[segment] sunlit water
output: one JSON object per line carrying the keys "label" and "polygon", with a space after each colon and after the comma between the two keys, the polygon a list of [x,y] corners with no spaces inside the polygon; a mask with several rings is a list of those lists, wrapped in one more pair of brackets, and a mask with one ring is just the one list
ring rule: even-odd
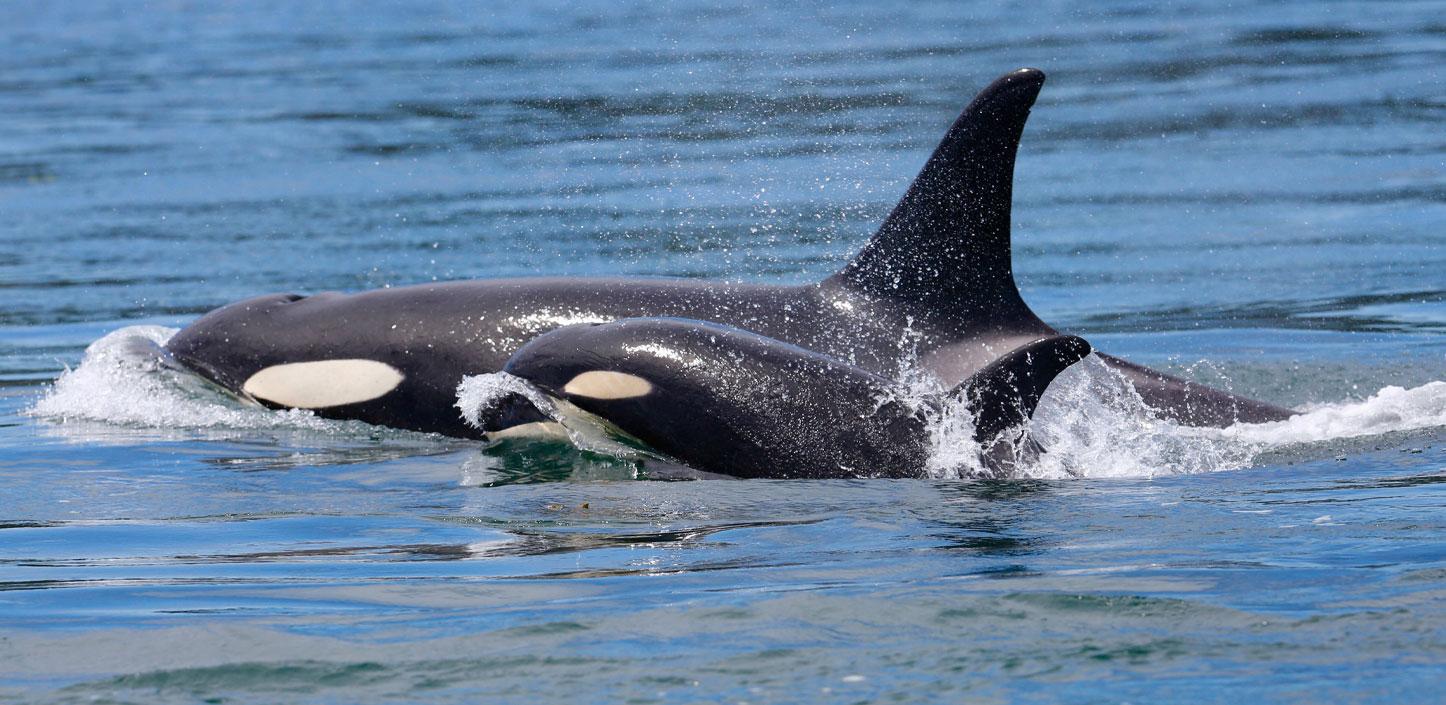
{"label": "sunlit water", "polygon": [[[1151,3],[980,8],[965,4],[837,3],[826,8],[693,2],[516,9],[457,3],[385,11],[361,6],[26,4],[0,8],[0,699],[69,702],[309,701],[828,702],[1429,702],[1446,673],[1446,132],[1446,26],[1437,3],[1290,5],[1265,10]],[[940,419],[934,481],[666,481],[690,475],[579,426],[576,441],[511,439],[494,447],[250,407],[162,364],[154,345],[201,312],[248,295],[541,273],[662,275],[792,283],[825,277],[867,238],[963,103],[996,73],[1035,64],[1051,76],[1024,136],[1015,193],[1015,267],[1026,298],[1046,320],[1118,355],[1307,411],[1289,422],[1200,431],[1158,421],[1092,360],[1065,373],[1042,404],[1035,432],[1050,451],[1011,480],[967,480],[967,418]]]}

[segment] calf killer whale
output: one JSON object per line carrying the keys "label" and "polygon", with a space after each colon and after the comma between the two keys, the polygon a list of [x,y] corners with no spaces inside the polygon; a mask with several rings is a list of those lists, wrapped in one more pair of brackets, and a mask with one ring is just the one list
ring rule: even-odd
{"label": "calf killer whale", "polygon": [[[934,456],[931,433],[951,404],[964,403],[972,414],[981,468],[1003,476],[1023,454],[1035,448],[1018,433],[1054,376],[1089,353],[1091,347],[1079,337],[1053,335],[1004,354],[947,393],[922,397],[906,392],[899,383],[833,358],[737,328],[694,320],[638,318],[603,324],[567,326],[544,334],[520,348],[502,370],[527,381],[546,394],[599,417],[634,438],[696,470],[743,477],[810,478],[927,477]],[[537,408],[523,394],[512,392],[477,410],[474,424],[494,433],[536,420]]]}
{"label": "calf killer whale", "polygon": [[[568,325],[641,317],[675,317],[728,325],[827,356],[888,380],[914,368],[934,376],[945,389],[955,387],[1008,351],[1059,333],[1039,319],[1022,300],[1011,272],[1010,221],[1014,160],[1026,119],[1046,77],[1040,70],[1025,68],[1004,75],[980,92],[953,124],[905,194],[868,243],[840,272],[820,282],[799,286],[753,285],[658,279],[584,278],[529,278],[427,284],[351,294],[270,295],[231,304],[203,316],[169,340],[165,348],[177,362],[230,391],[270,406],[314,409],[321,416],[465,437],[481,436],[455,412],[455,390],[462,377],[499,371],[518,349],[541,334]],[[1101,358],[1130,380],[1145,402],[1167,417],[1186,424],[1215,426],[1286,419],[1290,410],[1219,391],[1102,354]]]}

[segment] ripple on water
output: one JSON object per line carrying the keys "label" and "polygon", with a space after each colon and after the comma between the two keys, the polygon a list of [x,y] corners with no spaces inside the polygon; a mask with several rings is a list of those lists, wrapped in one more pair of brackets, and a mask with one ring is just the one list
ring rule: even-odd
{"label": "ripple on water", "polygon": [[[1437,702],[1445,657],[1442,392],[1442,37],[1440,3],[1256,5],[1107,2],[1085,8],[968,3],[528,4],[424,2],[339,13],[328,3],[171,4],[147,11],[103,1],[0,5],[0,201],[0,652],[0,700],[23,702],[971,702]],[[802,283],[832,274],[878,224],[971,92],[1001,71],[1032,63],[1051,76],[1024,136],[1015,183],[1015,268],[1025,297],[1047,320],[1128,358],[1307,410],[1285,424],[1190,433],[1150,419],[1111,379],[1084,365],[1052,392],[1037,428],[1058,446],[1024,480],[646,482],[657,466],[555,443],[476,445],[253,408],[175,373],[154,352],[168,330],[128,330],[95,342],[109,325],[176,324],[228,302],[271,291],[353,290],[445,279],[530,275],[666,275]]]}

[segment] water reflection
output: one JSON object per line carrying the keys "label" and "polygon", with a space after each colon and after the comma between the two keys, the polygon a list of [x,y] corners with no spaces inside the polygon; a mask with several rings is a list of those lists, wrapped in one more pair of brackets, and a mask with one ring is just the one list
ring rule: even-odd
{"label": "water reflection", "polygon": [[506,438],[492,443],[469,457],[461,466],[461,485],[471,487],[490,487],[506,485],[561,481],[630,480],[637,477],[642,466],[641,461],[613,457],[583,450],[564,439],[532,438]]}
{"label": "water reflection", "polygon": [[1033,570],[1024,565],[993,563],[995,559],[1015,559],[1044,553],[1053,548],[1053,543],[1046,532],[1038,531],[1037,519],[1030,515],[1049,500],[1057,483],[1031,480],[1011,481],[989,479],[958,483],[938,483],[937,488],[941,500],[938,505],[913,509],[925,522],[929,538],[937,541],[939,550],[960,552],[971,560],[982,558],[992,562],[970,573],[995,577],[1032,574]]}

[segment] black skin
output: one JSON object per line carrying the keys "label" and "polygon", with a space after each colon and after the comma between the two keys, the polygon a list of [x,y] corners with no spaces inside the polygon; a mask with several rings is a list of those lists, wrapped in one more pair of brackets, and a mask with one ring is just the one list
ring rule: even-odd
{"label": "black skin", "polygon": [[[538,337],[519,350],[504,367],[504,371],[607,421],[654,448],[697,470],[741,477],[801,478],[926,477],[931,453],[930,420],[952,398],[964,399],[974,416],[982,464],[997,475],[1008,473],[1020,427],[1031,415],[1046,387],[1060,372],[1089,353],[1089,344],[1073,336],[1048,337],[1004,354],[948,394],[910,399],[896,382],[831,357],[735,328],[695,320],[638,318],[604,324],[567,326]],[[628,374],[648,382],[646,393],[624,398],[596,398],[569,388],[569,381],[596,370]],[[535,419],[533,406],[519,395],[510,395],[482,416],[484,430],[496,431]]]}
{"label": "black skin", "polygon": [[[464,376],[498,371],[521,346],[541,334],[565,325],[642,317],[679,317],[729,325],[829,356],[891,380],[911,365],[935,375],[944,387],[954,387],[1010,349],[1059,333],[1039,319],[1021,299],[1011,272],[1010,219],[1014,159],[1028,113],[1045,79],[1040,70],[1023,69],[1004,75],[980,93],[955,122],[898,205],[863,250],[839,273],[819,283],[797,286],[746,285],[663,279],[536,278],[442,283],[348,294],[264,296],[230,305],[205,315],[170,340],[166,347],[178,362],[237,393],[250,375],[276,364],[340,358],[364,358],[388,363],[406,375],[400,386],[377,400],[315,410],[319,415],[463,437],[479,436],[455,413],[455,388]],[[1287,419],[1293,411],[1168,376],[1108,355],[1100,357],[1132,380],[1145,401],[1168,417],[1192,425],[1216,426]]]}

